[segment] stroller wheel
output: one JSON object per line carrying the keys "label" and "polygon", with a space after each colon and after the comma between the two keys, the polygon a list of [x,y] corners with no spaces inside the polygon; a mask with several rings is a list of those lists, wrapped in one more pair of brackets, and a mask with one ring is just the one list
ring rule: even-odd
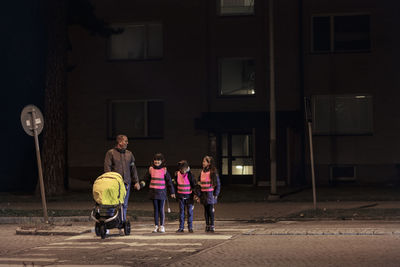
{"label": "stroller wheel", "polygon": [[131,229],[130,221],[128,219],[124,224],[124,231],[125,235],[130,235]]}
{"label": "stroller wheel", "polygon": [[100,236],[101,234],[100,229],[100,225],[101,224],[97,223],[95,225],[95,232],[96,236]]}
{"label": "stroller wheel", "polygon": [[106,229],[104,224],[101,224],[100,227],[100,234],[102,239],[105,239],[106,235]]}

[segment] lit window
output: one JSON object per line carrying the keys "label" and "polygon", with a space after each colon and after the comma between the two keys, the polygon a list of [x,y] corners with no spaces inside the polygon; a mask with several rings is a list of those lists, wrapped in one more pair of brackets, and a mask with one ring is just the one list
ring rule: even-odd
{"label": "lit window", "polygon": [[222,59],[220,62],[220,95],[255,95],[255,65],[253,59]]}
{"label": "lit window", "polygon": [[110,138],[114,139],[119,134],[124,134],[128,136],[128,138],[159,138],[163,137],[164,119],[164,102],[159,100],[113,100],[109,102],[108,112],[109,116],[108,134]]}
{"label": "lit window", "polygon": [[163,56],[163,33],[161,24],[153,23],[155,24],[121,25],[112,25],[113,28],[118,29],[123,29],[122,33],[110,35],[109,43],[109,59],[114,60],[138,60],[162,58]]}
{"label": "lit window", "polygon": [[220,15],[249,15],[254,14],[254,0],[219,0],[218,3],[218,7]]}
{"label": "lit window", "polygon": [[370,30],[370,15],[331,15],[327,16],[314,16],[312,19],[312,52],[340,52],[363,51],[368,51],[371,49]]}

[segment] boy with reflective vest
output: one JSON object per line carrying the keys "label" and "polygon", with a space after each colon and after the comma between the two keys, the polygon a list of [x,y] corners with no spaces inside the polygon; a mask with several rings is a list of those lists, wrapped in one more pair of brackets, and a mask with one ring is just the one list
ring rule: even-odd
{"label": "boy with reflective vest", "polygon": [[217,170],[214,163],[214,159],[210,156],[204,156],[202,163],[203,168],[200,175],[198,183],[200,184],[200,188],[197,192],[197,195],[200,196],[200,200],[204,207],[204,212],[206,224],[205,232],[215,232],[214,219],[214,206],[217,202],[217,199],[220,192],[220,181]]}
{"label": "boy with reflective vest", "polygon": [[178,162],[178,170],[175,174],[175,182],[177,186],[177,197],[179,204],[179,210],[180,214],[179,221],[180,222],[179,229],[175,232],[180,233],[184,232],[185,212],[185,207],[187,211],[187,215],[188,231],[193,234],[193,207],[194,202],[193,195],[193,191],[196,185],[194,179],[187,161],[186,160],[182,160]]}
{"label": "boy with reflective vest", "polygon": [[154,212],[154,216],[155,228],[152,233],[160,232],[161,233],[165,233],[165,214],[164,210],[165,202],[167,199],[167,186],[172,198],[175,198],[175,192],[172,184],[171,177],[166,168],[165,159],[161,153],[156,153],[153,158],[153,163],[150,167],[144,178],[147,184],[149,184],[149,192],[150,198],[153,202]]}

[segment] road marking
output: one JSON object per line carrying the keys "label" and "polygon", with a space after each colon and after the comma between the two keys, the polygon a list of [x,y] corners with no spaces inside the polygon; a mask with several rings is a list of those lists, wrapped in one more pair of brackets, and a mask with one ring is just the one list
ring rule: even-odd
{"label": "road marking", "polygon": [[26,262],[24,261],[31,262],[38,262],[36,261],[43,262],[53,262],[59,259],[55,258],[24,258],[18,257],[20,258],[1,257],[0,260],[1,261],[11,261]]}
{"label": "road marking", "polygon": [[[153,248],[146,248],[146,251],[150,250],[153,251],[161,251],[173,253],[190,252],[195,252],[198,250],[190,248],[175,249],[171,249]],[[121,251],[129,252],[133,251],[141,251],[140,249],[132,248],[122,248],[118,250]]]}
{"label": "road marking", "polygon": [[[163,243],[145,243],[135,242],[129,243],[125,242],[114,241],[110,242],[100,242],[102,243],[96,242],[80,242],[79,244],[80,246],[85,245],[91,245],[89,246],[98,245],[117,245],[138,246],[202,246],[202,243],[179,243],[175,242]],[[78,242],[60,242],[56,243],[52,243],[45,247],[52,246],[62,246],[71,245],[76,246]],[[47,255],[45,254],[37,254],[40,255]]]}
{"label": "road marking", "polygon": [[[228,235],[208,234],[198,235],[194,234],[186,235],[171,235],[159,234],[155,234],[153,235],[141,235],[119,236],[118,239],[125,240],[225,240],[229,239],[233,236],[232,235]],[[68,240],[77,240],[88,239],[88,235],[77,235],[79,236],[74,236],[67,239]]]}
{"label": "road marking", "polygon": [[96,247],[92,246],[51,246],[47,246],[45,247],[39,247],[33,248],[31,249],[44,250],[62,249],[98,249],[102,248],[100,246]]}

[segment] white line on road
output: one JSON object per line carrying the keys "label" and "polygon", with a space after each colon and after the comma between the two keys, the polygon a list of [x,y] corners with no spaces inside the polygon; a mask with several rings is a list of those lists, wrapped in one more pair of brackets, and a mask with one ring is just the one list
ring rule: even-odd
{"label": "white line on road", "polygon": [[[155,234],[153,235],[140,235],[120,236],[116,237],[116,239],[127,240],[225,240],[229,239],[233,236],[231,235],[207,234],[199,235],[194,234],[186,235],[175,235],[159,234]],[[86,234],[84,235],[74,236],[67,239],[68,240],[80,240],[85,239],[92,238],[92,234]]]}
{"label": "white line on road", "polygon": [[78,243],[80,246],[85,245],[91,245],[89,246],[98,245],[105,245],[103,246],[110,245],[117,245],[138,246],[202,246],[202,244],[200,243],[179,243],[175,242],[163,243],[144,243],[134,242],[130,243],[126,242],[121,242],[115,241],[117,242],[111,241],[113,242],[78,242],[80,243],[74,242],[64,242],[52,243],[45,247],[52,246],[62,246],[71,245],[76,246]]}
{"label": "white line on road", "polygon": [[[155,251],[160,251],[172,253],[190,252],[194,252],[198,250],[190,248],[175,249],[171,249],[153,248],[146,248],[147,252],[148,250]],[[134,248],[122,248],[118,251],[124,251],[128,252],[133,251],[141,251],[141,250]]]}
{"label": "white line on road", "polygon": [[22,258],[20,257],[18,258],[2,257],[1,256],[0,261],[8,261],[27,262],[53,262],[59,259],[55,258]]}

